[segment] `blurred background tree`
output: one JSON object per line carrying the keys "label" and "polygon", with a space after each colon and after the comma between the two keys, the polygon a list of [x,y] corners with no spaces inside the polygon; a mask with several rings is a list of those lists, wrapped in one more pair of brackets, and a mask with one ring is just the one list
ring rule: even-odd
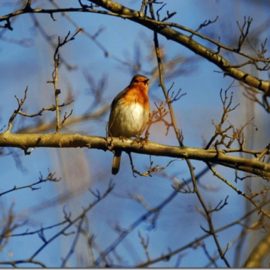
{"label": "blurred background tree", "polygon": [[[98,0],[46,0],[10,1],[2,0],[1,4],[0,25],[1,82],[0,117],[0,159],[1,173],[0,202],[1,209],[0,232],[0,267],[231,267],[268,267],[270,258],[269,205],[269,183],[270,175],[269,152],[269,111],[270,82],[269,77],[269,0],[212,1]],[[110,104],[116,94],[125,87],[136,72],[148,76],[151,82],[150,92],[152,119],[148,131],[148,141],[158,143],[152,145],[146,141],[142,144],[114,139],[111,145],[96,136],[106,137],[106,128]],[[127,155],[123,155],[120,171],[116,177],[111,175],[112,152],[108,151],[121,146],[126,152],[132,145],[132,163]],[[174,147],[157,155],[155,151],[161,143]],[[75,134],[88,135],[80,137]]]}

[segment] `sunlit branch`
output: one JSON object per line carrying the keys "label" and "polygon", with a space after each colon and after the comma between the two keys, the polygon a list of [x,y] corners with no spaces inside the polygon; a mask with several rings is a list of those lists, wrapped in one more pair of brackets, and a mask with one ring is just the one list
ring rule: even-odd
{"label": "sunlit branch", "polygon": [[78,134],[15,134],[6,132],[0,134],[0,147],[11,147],[20,148],[26,151],[30,148],[40,147],[53,148],[71,148],[82,147],[105,150],[111,150],[120,149],[127,152],[132,152],[150,155],[182,158],[200,160],[222,165],[223,166],[240,170],[260,176],[266,179],[270,179],[270,164],[256,159],[251,159],[229,155],[218,149],[205,149],[186,147],[182,147],[165,145],[152,142],[145,142],[143,143],[134,141],[130,139],[120,139],[115,137],[108,141],[107,138],[91,136],[87,136]]}
{"label": "sunlit branch", "polygon": [[225,75],[228,75],[248,85],[256,88],[262,91],[265,95],[270,96],[270,81],[260,79],[237,68],[233,67],[231,63],[217,52],[215,52],[201,44],[197,42],[190,37],[182,33],[175,30],[171,27],[166,25],[162,22],[152,19],[146,16],[142,17],[140,12],[129,8],[115,1],[109,0],[91,0],[91,2],[96,4],[118,15],[133,21],[142,25],[160,34],[168,39],[172,40],[186,47],[195,53],[200,55],[216,65],[223,71]]}

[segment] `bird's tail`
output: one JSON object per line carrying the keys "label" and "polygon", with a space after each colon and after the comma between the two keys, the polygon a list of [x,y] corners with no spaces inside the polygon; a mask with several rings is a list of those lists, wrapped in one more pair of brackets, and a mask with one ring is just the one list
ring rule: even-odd
{"label": "bird's tail", "polygon": [[121,151],[117,150],[116,150],[114,154],[112,165],[112,174],[116,175],[118,172],[120,167],[121,155]]}

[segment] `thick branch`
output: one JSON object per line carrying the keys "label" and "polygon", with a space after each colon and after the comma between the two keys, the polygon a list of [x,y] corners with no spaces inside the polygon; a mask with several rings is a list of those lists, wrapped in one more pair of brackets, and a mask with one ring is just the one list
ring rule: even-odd
{"label": "thick branch", "polygon": [[10,19],[23,14],[36,13],[50,14],[51,16],[55,13],[72,12],[80,12],[104,14],[112,16],[115,16],[131,20],[145,26],[146,27],[157,32],[167,38],[181,44],[189,49],[207,59],[222,69],[224,73],[244,83],[249,86],[261,90],[266,96],[270,96],[270,81],[260,79],[252,75],[245,72],[234,66],[226,59],[217,52],[215,52],[195,41],[189,36],[185,35],[182,33],[173,29],[168,23],[162,21],[154,20],[146,16],[139,11],[132,10],[112,0],[88,0],[110,11],[100,10],[88,7],[49,9],[35,8],[27,7],[2,16],[0,16],[0,22],[6,21],[6,27],[13,29],[10,25]]}
{"label": "thick branch", "polygon": [[205,161],[244,171],[250,173],[261,176],[267,179],[270,179],[270,164],[261,161],[257,159],[251,159],[228,155],[221,150],[211,149],[205,149],[186,147],[179,147],[159,144],[152,142],[137,142],[129,139],[109,138],[80,135],[81,134],[16,134],[8,132],[0,133],[0,147],[15,147],[23,149],[27,154],[27,149],[34,147],[47,147],[66,148],[85,147],[104,150],[111,150],[120,149],[127,152],[132,152],[150,155],[173,157]]}
{"label": "thick branch", "polygon": [[265,238],[262,239],[254,249],[249,256],[246,262],[245,263],[244,267],[251,268],[257,268],[262,267],[263,263],[263,261],[265,258],[265,257],[269,256],[270,250],[270,233],[268,233]]}
{"label": "thick branch", "polygon": [[216,65],[223,70],[225,74],[230,76],[248,85],[263,91],[265,95],[270,96],[270,81],[262,80],[235,67],[226,59],[216,52],[215,52],[195,41],[190,37],[167,26],[164,22],[157,21],[145,16],[142,16],[140,12],[128,8],[114,1],[110,0],[91,0],[91,2],[101,6],[104,8],[125,18],[136,22],[148,28],[157,32],[167,38],[181,44],[191,50],[195,53],[200,55]]}

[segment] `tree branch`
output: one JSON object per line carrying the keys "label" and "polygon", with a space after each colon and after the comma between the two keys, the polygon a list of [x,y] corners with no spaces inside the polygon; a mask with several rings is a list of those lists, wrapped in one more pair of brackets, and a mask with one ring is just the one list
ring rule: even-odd
{"label": "tree branch", "polygon": [[0,16],[0,22],[6,22],[5,27],[11,30],[10,19],[23,14],[28,14],[39,13],[48,14],[52,17],[54,13],[73,12],[81,12],[102,14],[119,17],[133,21],[155,31],[170,40],[172,40],[186,47],[195,53],[200,55],[216,65],[223,71],[225,75],[228,75],[247,85],[258,89],[263,92],[265,96],[270,96],[270,80],[263,80],[243,71],[236,66],[234,66],[225,58],[218,53],[223,46],[218,45],[218,50],[216,52],[208,48],[196,41],[191,37],[173,29],[173,25],[171,25],[166,22],[151,19],[150,17],[142,16],[142,12],[131,9],[112,0],[88,0],[110,11],[108,11],[95,9],[91,7],[65,8],[51,9],[33,8],[29,5],[24,8],[2,16]]}
{"label": "tree branch", "polygon": [[262,91],[265,95],[270,96],[270,81],[263,80],[258,78],[239,69],[240,68],[233,67],[231,63],[217,52],[215,52],[197,42],[190,37],[180,32],[175,30],[170,27],[165,23],[161,21],[154,20],[149,17],[145,16],[142,17],[140,12],[129,8],[114,1],[110,0],[90,0],[91,2],[96,4],[118,15],[135,22],[145,26],[150,29],[155,31],[170,40],[172,40],[184,46],[189,49],[195,53],[200,55],[216,65],[223,70],[224,74],[232,77],[248,85],[256,88]]}
{"label": "tree branch", "polygon": [[182,147],[165,145],[152,142],[137,142],[130,139],[126,139],[112,138],[112,140],[107,140],[107,138],[81,135],[76,133],[74,134],[17,134],[6,132],[4,133],[0,133],[0,147],[14,147],[23,149],[25,151],[30,148],[35,147],[71,148],[80,147],[85,147],[104,150],[113,150],[120,149],[127,152],[134,152],[149,155],[173,157],[188,159],[192,159],[204,161],[221,165],[227,167],[240,170],[260,176],[266,179],[270,179],[270,164],[257,159],[252,158],[252,159],[234,156],[226,154],[224,151],[216,149],[205,149],[186,147]]}
{"label": "tree branch", "polygon": [[[174,256],[187,249],[196,247],[196,245],[205,239],[206,239],[211,236],[210,235],[209,233],[205,233],[205,234],[186,244],[180,247],[173,250],[170,250],[164,254],[161,255],[155,258],[151,259],[151,261],[147,261],[136,265],[135,268],[142,268],[149,267],[149,266],[161,261],[167,261],[171,259]],[[257,209],[255,208],[244,214],[244,215],[229,223],[216,229],[214,233],[218,233],[226,230],[231,227],[242,224],[241,223],[241,221],[243,221],[250,216],[256,212],[257,212]],[[269,201],[268,201],[261,204],[261,207],[265,206],[269,204]]]}

